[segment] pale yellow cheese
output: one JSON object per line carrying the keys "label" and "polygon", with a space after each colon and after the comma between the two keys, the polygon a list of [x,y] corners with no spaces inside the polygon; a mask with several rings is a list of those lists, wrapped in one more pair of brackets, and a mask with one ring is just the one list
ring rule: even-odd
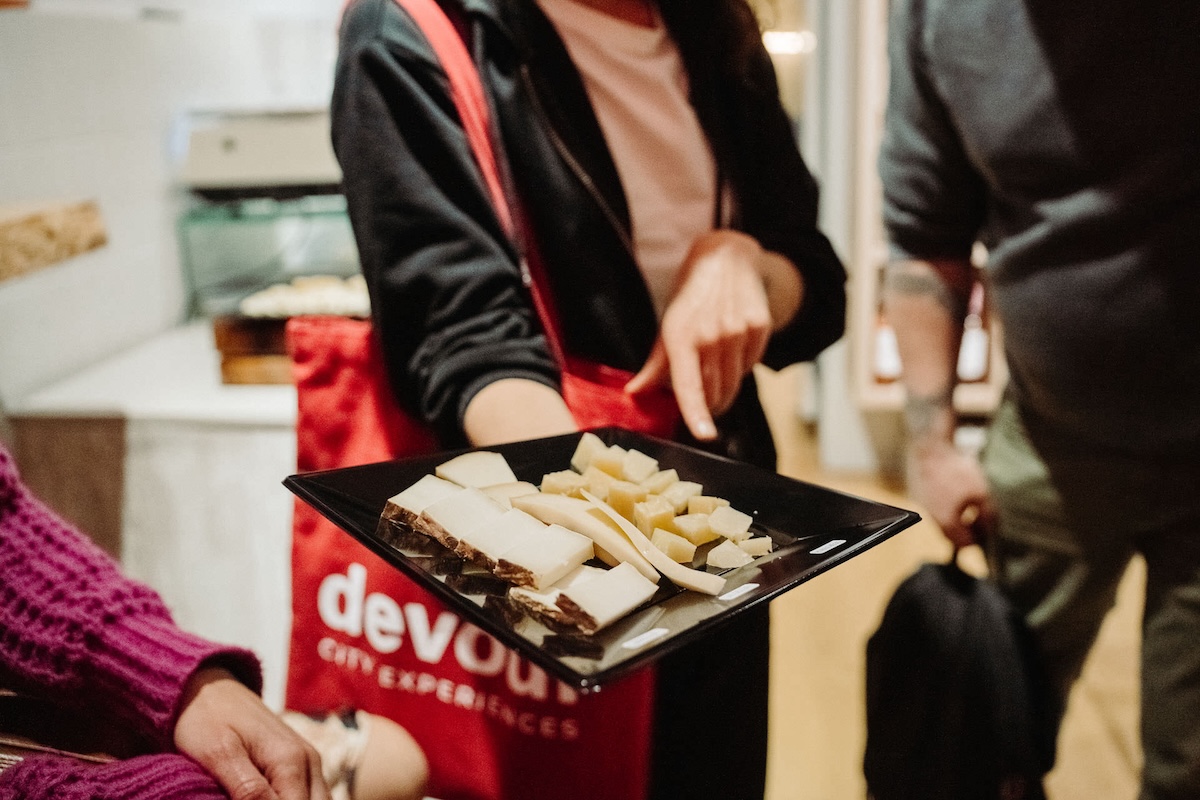
{"label": "pale yellow cheese", "polygon": [[583,432],[570,461],[571,468],[580,473],[584,472],[591,464],[595,454],[608,448],[601,438],[592,432]]}
{"label": "pale yellow cheese", "polygon": [[761,536],[747,539],[737,542],[737,546],[752,557],[758,557],[772,552],[773,548],[773,542],[768,536]]}
{"label": "pale yellow cheese", "polygon": [[577,494],[579,490],[585,487],[586,481],[582,475],[572,470],[564,470],[544,474],[540,486],[541,492],[568,495]]}
{"label": "pale yellow cheese", "polygon": [[421,479],[388,500],[383,513],[384,518],[393,519],[410,526],[414,526],[421,512],[429,505],[447,496],[462,491],[458,485],[432,475],[425,475]]}
{"label": "pale yellow cheese", "polygon": [[489,451],[471,451],[455,457],[437,466],[434,471],[437,476],[465,487],[475,487],[480,488],[505,483],[515,482],[517,479],[502,453]]}
{"label": "pale yellow cheese", "polygon": [[709,514],[690,513],[677,516],[671,521],[671,525],[667,529],[679,534],[693,544],[698,546],[714,540],[720,537],[712,531],[709,521]]}
{"label": "pale yellow cheese", "polygon": [[591,538],[556,524],[550,524],[535,535],[522,541],[504,552],[493,571],[497,576],[516,584],[543,590],[595,556]]}
{"label": "pale yellow cheese", "polygon": [[564,589],[559,594],[556,604],[566,618],[586,633],[594,633],[621,618],[652,597],[657,589],[655,584],[647,580],[630,564],[622,564],[599,575]]}
{"label": "pale yellow cheese", "polygon": [[707,555],[707,564],[712,567],[724,569],[739,567],[750,563],[754,559],[731,540],[725,540],[710,550]]}
{"label": "pale yellow cheese", "polygon": [[468,486],[425,507],[420,514],[417,527],[452,550],[457,548],[459,538],[479,526],[497,521],[505,512],[504,507],[477,488]]}
{"label": "pale yellow cheese", "polygon": [[625,480],[636,483],[646,480],[658,472],[658,461],[652,457],[636,449],[630,448],[624,455],[622,467],[622,476]]}
{"label": "pale yellow cheese", "polygon": [[709,523],[714,533],[736,542],[750,537],[749,529],[752,522],[752,517],[729,506],[715,508],[709,515]]}
{"label": "pale yellow cheese", "polygon": [[690,564],[695,556],[696,546],[686,539],[674,533],[658,528],[653,531],[651,538],[651,543],[674,561],[681,563]]}
{"label": "pale yellow cheese", "polygon": [[483,492],[506,508],[511,508],[511,497],[538,492],[538,487],[527,481],[515,481],[482,488]]}

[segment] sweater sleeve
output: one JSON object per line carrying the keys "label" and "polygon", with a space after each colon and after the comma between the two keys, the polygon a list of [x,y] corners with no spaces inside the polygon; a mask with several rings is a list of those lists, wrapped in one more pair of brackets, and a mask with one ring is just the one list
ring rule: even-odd
{"label": "sweater sleeve", "polygon": [[30,757],[0,773],[0,800],[227,800],[227,796],[208,773],[196,763],[181,755],[161,754],[134,758],[105,764],[86,764],[70,759],[52,756]]}
{"label": "sweater sleeve", "polygon": [[256,658],[249,651],[217,645],[177,629],[160,597],[147,586],[124,577],[115,563],[89,540],[36,499],[21,482],[11,456],[0,447],[0,678],[23,690],[49,697],[59,705],[102,715],[128,725],[159,749],[170,748],[183,690],[190,676],[201,666],[223,666],[256,692],[261,690],[261,668]]}

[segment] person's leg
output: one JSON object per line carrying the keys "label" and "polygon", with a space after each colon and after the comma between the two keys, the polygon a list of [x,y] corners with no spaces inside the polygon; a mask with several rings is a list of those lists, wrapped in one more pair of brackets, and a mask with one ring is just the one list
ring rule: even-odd
{"label": "person's leg", "polygon": [[1100,460],[1038,434],[1032,437],[1013,403],[1006,400],[995,415],[982,459],[999,515],[989,546],[989,560],[994,580],[1024,617],[1034,635],[1061,715],[1070,688],[1079,674],[1103,620],[1115,601],[1116,589],[1132,555],[1133,546],[1119,516],[1112,516],[1120,502]]}
{"label": "person's leg", "polygon": [[766,605],[741,615],[703,639],[666,656],[658,666],[649,800],[762,800],[765,791],[769,666],[769,613]]}
{"label": "person's leg", "polygon": [[1142,549],[1147,563],[1146,604],[1143,621],[1142,670],[1142,736],[1144,760],[1141,800],[1193,800],[1200,797],[1200,496],[1200,468],[1192,468],[1188,477],[1186,470],[1166,470],[1154,479],[1154,489],[1174,486],[1174,491],[1160,493],[1153,505],[1162,516],[1160,531],[1144,537]]}

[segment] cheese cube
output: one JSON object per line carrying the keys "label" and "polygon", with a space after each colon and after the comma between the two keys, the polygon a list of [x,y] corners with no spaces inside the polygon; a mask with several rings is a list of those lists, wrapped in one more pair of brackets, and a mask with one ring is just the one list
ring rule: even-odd
{"label": "cheese cube", "polygon": [[760,536],[743,540],[737,542],[738,547],[752,557],[756,557],[768,554],[773,551],[773,542],[768,536]]}
{"label": "cheese cube", "polygon": [[617,478],[595,466],[591,465],[582,473],[586,484],[584,488],[589,492],[602,499],[606,499],[609,491],[609,487]]}
{"label": "cheese cube", "polygon": [[603,450],[607,449],[607,445],[595,434],[591,432],[583,432],[570,461],[571,468],[580,473],[584,472],[591,464],[595,454]]}
{"label": "cheese cube", "polygon": [[590,465],[616,478],[622,478],[624,461],[626,450],[618,445],[614,444],[594,454]]}
{"label": "cheese cube", "polygon": [[722,569],[739,567],[752,562],[753,558],[741,549],[731,540],[725,540],[707,553],[707,562],[708,566]]}
{"label": "cheese cube", "polygon": [[667,499],[672,505],[676,514],[686,513],[689,499],[702,494],[703,488],[701,484],[689,481],[677,481],[662,492],[661,496]]}
{"label": "cheese cube", "polygon": [[728,500],[718,497],[702,495],[699,495],[688,498],[687,513],[700,513],[709,514],[718,507],[731,505]]}
{"label": "cheese cube", "polygon": [[585,487],[586,481],[583,475],[572,470],[564,470],[545,474],[542,479],[539,490],[545,493],[569,495],[577,494],[580,489]]}
{"label": "cheese cube", "polygon": [[667,530],[677,533],[694,545],[698,546],[714,540],[720,537],[712,531],[709,521],[709,514],[686,514],[676,516]]}
{"label": "cheese cube", "polygon": [[750,537],[749,529],[752,522],[752,517],[729,506],[716,508],[709,516],[709,525],[715,533],[736,542]]}
{"label": "cheese cube", "polygon": [[697,546],[683,537],[657,527],[653,532],[651,539],[651,543],[674,561],[681,563],[689,564],[693,561]]}
{"label": "cheese cube", "polygon": [[632,522],[644,534],[649,537],[656,528],[669,529],[675,514],[674,506],[661,495],[650,495],[644,501],[634,504]]}
{"label": "cheese cube", "polygon": [[637,450],[631,448],[624,455],[622,467],[622,475],[625,480],[637,483],[647,479],[658,472],[658,461],[652,457]]}
{"label": "cheese cube", "polygon": [[672,468],[671,469],[661,470],[641,481],[641,485],[647,489],[648,493],[657,494],[661,494],[671,485],[679,481],[678,471]]}
{"label": "cheese cube", "polygon": [[607,501],[616,511],[627,519],[633,519],[635,505],[647,499],[647,491],[638,484],[623,480],[615,480],[609,485]]}

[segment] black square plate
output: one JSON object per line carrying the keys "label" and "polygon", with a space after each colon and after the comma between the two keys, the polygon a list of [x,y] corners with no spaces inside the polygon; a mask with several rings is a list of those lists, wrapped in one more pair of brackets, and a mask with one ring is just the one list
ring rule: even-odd
{"label": "black square plate", "polygon": [[[643,606],[591,637],[552,631],[540,623],[514,612],[497,581],[463,568],[462,560],[429,538],[408,532],[380,518],[388,499],[461,451],[449,451],[429,456],[291,476],[283,482],[293,492],[378,555],[442,599],[460,615],[566,683],[587,691],[620,677],[709,632],[753,606],[764,603],[863,552],[920,520],[916,513],[823,488],[677,444],[612,427],[594,431],[604,442],[637,449],[659,460],[661,468],[676,468],[681,479],[702,483],[705,494],[727,498],[735,508],[753,516],[752,533],[773,538],[775,550],[742,567],[723,571],[727,583],[719,598],[683,590],[662,578],[659,591]],[[503,454],[519,479],[539,483],[543,474],[568,468],[580,435],[572,434],[486,448]]]}

